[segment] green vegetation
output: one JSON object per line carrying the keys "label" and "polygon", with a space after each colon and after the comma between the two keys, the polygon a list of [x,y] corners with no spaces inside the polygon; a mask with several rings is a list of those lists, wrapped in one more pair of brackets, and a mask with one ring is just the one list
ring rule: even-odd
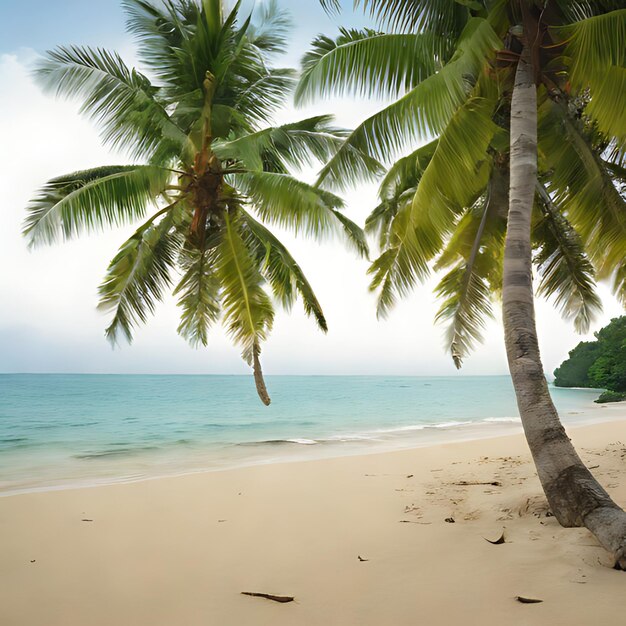
{"label": "green vegetation", "polygon": [[595,402],[598,403],[608,403],[624,401],[626,400],[626,393],[623,393],[611,391],[604,391]]}
{"label": "green vegetation", "polygon": [[554,384],[559,387],[581,387],[594,388],[595,386],[589,378],[589,369],[593,364],[598,354],[598,346],[597,342],[580,342],[574,349],[569,352],[569,358],[560,365],[554,372],[555,379]]}
{"label": "green vegetation", "polygon": [[294,70],[272,66],[272,57],[285,49],[289,24],[272,1],[262,6],[256,16],[239,16],[239,2],[230,13],[224,13],[222,0],[150,2],[145,0],[124,0],[128,29],[136,38],[139,58],[150,76],[127,66],[117,53],[98,48],[66,46],[50,51],[36,72],[42,85],[54,94],[82,100],[82,111],[99,125],[104,143],[129,154],[132,165],[102,167],[66,174],[48,182],[30,204],[23,232],[32,245],[46,244],[110,227],[134,223],[136,229],[111,262],[100,290],[100,308],[113,314],[106,334],[113,343],[120,337],[131,340],[134,327],[145,322],[167,290],[172,289],[182,310],[179,333],[193,345],[207,345],[209,327],[220,319],[252,368],[262,402],[270,404],[259,362],[261,344],[273,327],[275,301],[289,310],[298,295],[321,330],[327,331],[326,319],[311,287],[295,259],[266,226],[276,225],[321,239],[341,232],[360,254],[368,253],[363,232],[340,212],[345,203],[337,196],[293,178],[289,170],[333,156],[346,133],[332,126],[330,116],[321,115],[283,126],[271,126],[274,115],[286,103],[297,79]]}
{"label": "green vegetation", "polygon": [[597,402],[610,402],[626,399],[626,316],[613,319],[606,327],[595,333],[596,341],[590,342],[582,342],[569,353],[569,357],[554,373],[556,386],[565,387],[586,387],[607,389],[607,392],[601,395]]}
{"label": "green vegetation", "polygon": [[595,333],[596,341],[592,342],[582,342],[573,350],[569,353],[569,357],[560,367],[555,370],[555,385],[565,387],[575,386],[601,388],[616,392],[626,392],[626,316],[613,319],[606,327]]}

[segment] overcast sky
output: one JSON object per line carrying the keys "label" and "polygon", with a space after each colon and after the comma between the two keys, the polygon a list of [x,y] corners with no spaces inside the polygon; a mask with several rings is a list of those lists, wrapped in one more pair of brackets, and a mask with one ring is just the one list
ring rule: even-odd
{"label": "overcast sky", "polygon": [[[59,44],[87,43],[119,50],[132,61],[134,44],[124,30],[124,19],[118,0],[23,0],[15,2],[0,1],[0,184],[2,220],[0,230],[0,372],[195,373],[247,373],[247,368],[220,328],[213,330],[209,347],[194,351],[176,333],[178,314],[174,301],[167,300],[146,327],[138,331],[133,345],[112,350],[103,335],[108,319],[96,310],[98,285],[119,244],[135,229],[131,227],[87,237],[56,247],[28,251],[20,233],[25,207],[35,190],[49,178],[78,169],[124,161],[124,155],[114,154],[101,146],[96,129],[78,114],[78,103],[58,101],[42,94],[31,78],[32,62],[46,49]],[[386,321],[376,321],[374,297],[368,293],[367,264],[336,242],[320,245],[279,233],[306,272],[324,308],[331,332],[323,336],[297,305],[291,313],[278,312],[272,336],[263,349],[264,370],[269,374],[370,374],[437,375],[457,374],[443,347],[443,329],[432,324],[437,307],[430,283],[399,304]],[[297,25],[286,60],[294,66],[314,35],[335,32],[339,22],[351,26],[368,24],[366,19],[349,11],[332,21],[323,12],[316,0],[282,1],[282,6],[289,6]],[[545,368],[550,373],[581,339],[547,303],[538,302],[537,318]],[[466,363],[461,375],[502,374],[507,372],[501,324],[497,320],[487,326],[486,341]],[[344,100],[317,104],[314,112],[334,112],[340,125],[352,127],[381,104]],[[345,194],[349,216],[361,225],[376,202],[375,188],[363,186]],[[600,287],[606,310],[592,330],[596,330],[623,311],[605,287]],[[285,112],[290,119],[311,114],[313,109]]]}

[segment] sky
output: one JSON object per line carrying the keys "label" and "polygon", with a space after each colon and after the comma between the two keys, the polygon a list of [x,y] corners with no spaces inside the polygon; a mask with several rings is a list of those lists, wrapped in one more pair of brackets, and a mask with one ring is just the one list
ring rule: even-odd
{"label": "sky", "polygon": [[[147,325],[137,332],[133,344],[112,349],[103,336],[108,317],[97,310],[97,288],[118,246],[135,229],[131,226],[79,239],[62,245],[29,251],[20,233],[25,207],[37,188],[53,176],[98,165],[125,162],[125,157],[102,147],[95,127],[78,113],[78,103],[57,100],[41,92],[31,77],[32,65],[45,50],[57,45],[75,43],[118,49],[130,63],[134,58],[133,41],[124,29],[124,17],[118,0],[22,0],[18,2],[0,0],[0,266],[0,372],[243,374],[249,370],[221,328],[212,331],[208,348],[192,349],[176,334],[178,311],[174,301],[168,298]],[[262,352],[266,374],[318,374],[459,375],[444,349],[442,327],[432,325],[438,307],[432,292],[434,279],[401,302],[385,321],[375,319],[375,297],[368,292],[367,264],[337,242],[322,244],[299,239],[279,230],[280,238],[287,244],[309,278],[324,309],[330,328],[328,335],[320,333],[298,303],[290,313],[279,311],[271,335]],[[284,62],[295,67],[311,39],[319,33],[334,34],[339,24],[360,27],[369,23],[365,17],[348,9],[339,17],[328,18],[316,0],[280,1],[281,6],[290,8],[296,26]],[[537,303],[537,323],[545,370],[550,373],[582,338],[546,303]],[[501,322],[496,318],[486,329],[485,341],[465,363],[460,375],[506,374],[507,370]],[[352,128],[382,103],[344,99],[322,102],[301,111],[288,106],[283,119],[295,119],[322,112],[335,113],[338,124]],[[376,187],[363,185],[346,193],[347,215],[361,225],[376,203]],[[591,330],[596,330],[624,312],[605,286],[599,287],[606,308]],[[301,173],[311,180],[315,171]]]}

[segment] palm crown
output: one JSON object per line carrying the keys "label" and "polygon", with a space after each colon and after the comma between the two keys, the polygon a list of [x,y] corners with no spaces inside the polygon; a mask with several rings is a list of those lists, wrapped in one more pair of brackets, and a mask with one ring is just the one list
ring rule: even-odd
{"label": "palm crown", "polygon": [[[595,277],[611,279],[615,294],[626,304],[626,204],[622,193],[626,179],[626,120],[621,99],[626,87],[626,13],[619,2],[561,1],[363,0],[362,4],[386,27],[386,32],[343,30],[338,38],[318,37],[303,60],[303,74],[295,95],[299,103],[327,93],[352,93],[389,98],[393,101],[359,125],[323,169],[318,184],[331,189],[366,178],[381,178],[379,204],[367,220],[365,229],[378,234],[382,254],[371,265],[372,289],[379,292],[378,313],[382,315],[434,267],[447,270],[436,290],[443,302],[436,318],[448,321],[447,344],[457,367],[480,338],[485,319],[491,315],[491,296],[500,293],[509,183],[509,117],[515,65],[521,49],[515,28],[533,31],[532,53],[539,91],[539,180],[533,220],[534,264],[540,276],[538,292],[552,300],[579,331],[585,331],[601,303],[595,291]],[[338,1],[322,1],[329,8],[338,8]]]}
{"label": "palm crown", "polygon": [[100,290],[100,307],[114,314],[106,334],[114,342],[121,336],[130,340],[133,329],[149,315],[171,286],[182,310],[179,333],[195,345],[206,345],[208,328],[220,318],[252,367],[262,402],[270,404],[259,364],[260,346],[273,326],[274,308],[269,292],[288,309],[299,294],[307,314],[312,315],[321,329],[327,330],[324,314],[307,279],[289,252],[262,222],[283,226],[320,238],[341,231],[362,255],[367,251],[362,231],[341,213],[342,202],[339,197],[293,178],[289,171],[314,159],[325,160],[335,153],[346,133],[332,127],[329,116],[320,116],[277,127],[270,126],[274,114],[294,86],[294,71],[271,67],[271,55],[283,48],[288,24],[271,2],[255,18],[238,19],[239,3],[226,15],[219,0],[168,0],[159,4],[143,0],[124,0],[129,29],[137,39],[139,55],[151,78],[127,66],[117,53],[85,47],[60,47],[49,53],[36,72],[44,87],[60,95],[82,98],[82,109],[100,125],[103,139],[109,146],[126,150],[140,164],[102,167],[73,173],[50,180],[30,204],[24,230],[32,245],[47,243],[104,227],[145,220],[114,256]]}

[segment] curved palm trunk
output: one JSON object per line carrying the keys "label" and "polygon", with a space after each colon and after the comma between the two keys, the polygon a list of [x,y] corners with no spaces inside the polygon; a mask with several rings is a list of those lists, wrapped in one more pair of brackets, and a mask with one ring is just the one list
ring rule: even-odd
{"label": "curved palm trunk", "polygon": [[260,353],[260,349],[259,344],[255,342],[253,348],[253,370],[255,383],[258,395],[261,400],[266,406],[270,406],[271,400],[264,379],[259,357]]}
{"label": "curved palm trunk", "polygon": [[563,527],[586,526],[616,558],[616,567],[626,570],[626,513],[615,504],[581,461],[565,431],[550,397],[540,357],[534,315],[531,256],[531,219],[537,175],[537,113],[536,90],[529,53],[525,48],[518,65],[512,99],[510,132],[511,139],[509,212],[504,261],[503,296],[503,318],[508,362],[526,437],[544,490],[553,513]]}

